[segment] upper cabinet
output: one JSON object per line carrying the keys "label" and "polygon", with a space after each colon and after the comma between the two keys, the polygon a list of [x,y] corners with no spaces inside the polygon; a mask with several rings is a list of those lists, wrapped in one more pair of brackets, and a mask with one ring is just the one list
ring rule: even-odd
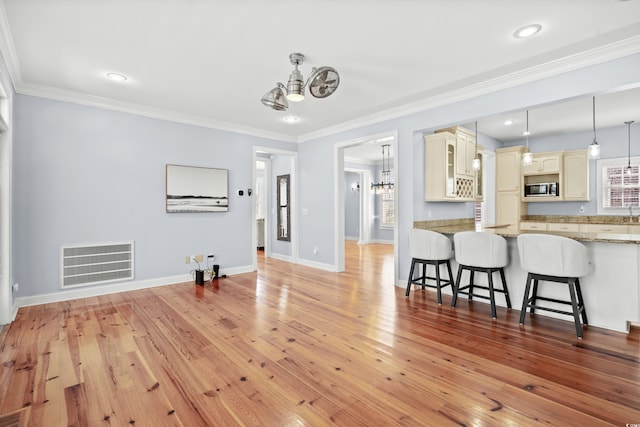
{"label": "upper cabinet", "polygon": [[564,154],[564,201],[589,201],[589,161],[587,149],[567,151]]}
{"label": "upper cabinet", "polygon": [[563,152],[554,152],[552,153],[548,153],[534,154],[532,164],[522,166],[522,174],[526,176],[531,175],[560,174],[562,166]]}
{"label": "upper cabinet", "polygon": [[460,202],[475,201],[482,198],[482,166],[479,171],[473,170],[473,161],[476,156],[476,148],[481,151],[483,146],[476,146],[475,135],[469,130],[459,127],[438,130],[434,134],[424,135],[425,145],[425,201],[451,201]]}
{"label": "upper cabinet", "polygon": [[517,192],[522,202],[585,201],[589,201],[589,162],[587,149],[541,153],[534,154],[532,165],[521,165],[521,155],[524,150],[523,146],[517,146],[496,150],[496,192]]}

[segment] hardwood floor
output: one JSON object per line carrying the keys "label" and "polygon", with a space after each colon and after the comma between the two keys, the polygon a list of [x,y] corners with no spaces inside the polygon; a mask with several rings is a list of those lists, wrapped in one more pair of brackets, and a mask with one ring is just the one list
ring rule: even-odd
{"label": "hardwood floor", "polygon": [[188,283],[72,301],[21,308],[14,323],[0,335],[0,413],[22,418],[20,426],[224,426],[247,425],[283,426],[482,425],[618,425],[640,422],[640,344],[637,337],[589,327],[583,340],[577,340],[572,322],[538,317],[520,327],[517,312],[498,308],[498,321],[491,320],[488,303],[460,300],[456,310],[449,308],[450,298],[445,295],[442,307],[437,305],[434,291],[413,290],[407,299],[403,289],[392,286],[393,256],[388,245],[359,246],[347,243],[347,272],[336,274],[260,257],[259,273],[240,274],[203,287]]}

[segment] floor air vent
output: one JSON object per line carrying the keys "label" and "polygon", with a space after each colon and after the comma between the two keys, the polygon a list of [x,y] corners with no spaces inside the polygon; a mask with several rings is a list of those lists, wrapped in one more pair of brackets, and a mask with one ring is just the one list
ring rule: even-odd
{"label": "floor air vent", "polygon": [[66,288],[133,279],[133,241],[118,243],[62,247],[62,288]]}

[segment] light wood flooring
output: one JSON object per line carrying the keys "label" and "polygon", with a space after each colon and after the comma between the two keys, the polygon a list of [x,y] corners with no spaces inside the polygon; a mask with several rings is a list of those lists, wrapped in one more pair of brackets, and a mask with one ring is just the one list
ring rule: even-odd
{"label": "light wood flooring", "polygon": [[415,289],[407,299],[403,289],[392,286],[393,256],[389,245],[359,245],[347,242],[347,272],[337,274],[261,257],[259,272],[236,275],[202,287],[187,283],[19,309],[16,320],[0,334],[0,415],[12,414],[5,425],[55,426],[368,426],[407,425],[526,426],[530,425],[591,426],[640,423],[640,343],[636,336],[589,327],[583,340],[577,340],[572,322],[538,316],[522,327],[518,323],[519,312],[498,308],[498,320],[491,320],[488,303],[460,300],[456,309],[450,308],[450,296],[438,307],[434,292]]}

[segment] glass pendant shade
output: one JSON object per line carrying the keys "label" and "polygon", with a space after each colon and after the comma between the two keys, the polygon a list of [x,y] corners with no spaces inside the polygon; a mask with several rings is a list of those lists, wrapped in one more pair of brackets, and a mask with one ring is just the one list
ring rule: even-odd
{"label": "glass pendant shade", "polygon": [[478,131],[477,120],[475,123],[475,141],[474,154],[475,152],[474,158],[472,162],[472,169],[477,171],[480,169],[481,165],[480,160],[478,156],[478,150],[477,146],[478,142]]}
{"label": "glass pendant shade", "polygon": [[474,157],[472,164],[472,168],[477,171],[478,170],[479,170],[481,165],[480,160],[477,156],[475,159]]}
{"label": "glass pendant shade", "polygon": [[588,155],[590,159],[598,159],[600,156],[600,147],[596,139],[596,132],[595,99],[595,95],[593,98],[593,106],[592,110],[593,114],[593,142],[589,145],[588,150]]}
{"label": "glass pendant shade", "polygon": [[533,160],[533,155],[530,149],[529,148],[529,136],[531,133],[529,130],[529,118],[528,109],[526,112],[526,128],[524,132],[523,133],[526,137],[526,150],[524,154],[523,152],[522,159],[522,164],[526,166],[528,166],[532,164]]}
{"label": "glass pendant shade", "polygon": [[588,154],[590,159],[598,159],[600,156],[600,147],[598,143],[594,140],[592,144],[588,146]]}

